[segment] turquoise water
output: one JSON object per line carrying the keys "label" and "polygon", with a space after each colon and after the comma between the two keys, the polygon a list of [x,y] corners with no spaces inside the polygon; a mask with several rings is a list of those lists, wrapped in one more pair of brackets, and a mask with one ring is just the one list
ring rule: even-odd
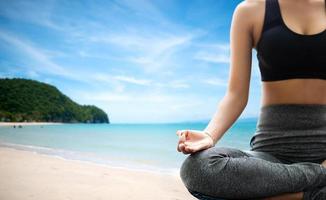
{"label": "turquoise water", "polygon": [[[63,157],[61,158],[93,162],[100,164],[107,164],[112,166],[156,171],[161,172],[176,173],[187,155],[177,151],[176,149],[178,138],[175,131],[184,129],[203,130],[207,125],[207,123],[177,123],[175,124],[76,124],[23,126],[23,128],[4,127],[0,127],[0,141],[2,146],[9,146],[14,148],[38,152]],[[226,132],[222,138],[216,145],[221,146],[235,147],[244,150],[249,150],[249,140],[255,132],[257,119],[252,117],[251,119],[238,119],[234,125]]]}

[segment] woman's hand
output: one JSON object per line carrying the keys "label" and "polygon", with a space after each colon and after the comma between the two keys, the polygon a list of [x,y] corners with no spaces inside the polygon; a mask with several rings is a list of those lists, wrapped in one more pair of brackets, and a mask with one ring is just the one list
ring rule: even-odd
{"label": "woman's hand", "polygon": [[193,130],[179,130],[175,133],[179,136],[179,139],[177,149],[179,152],[183,152],[185,154],[194,153],[200,150],[203,150],[211,147],[214,146],[214,142],[212,138],[203,131]]}

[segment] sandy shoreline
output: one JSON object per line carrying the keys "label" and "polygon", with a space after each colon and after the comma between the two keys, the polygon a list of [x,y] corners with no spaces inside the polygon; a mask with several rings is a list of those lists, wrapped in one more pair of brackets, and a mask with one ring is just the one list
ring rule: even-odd
{"label": "sandy shoreline", "polygon": [[65,123],[49,122],[0,122],[0,126],[20,126],[18,125],[23,126],[38,125],[61,125]]}
{"label": "sandy shoreline", "polygon": [[195,200],[196,198],[192,197],[186,189],[178,176],[119,169],[87,163],[75,161],[65,160],[51,156],[4,147],[0,147],[0,199],[20,200],[27,199],[44,200],[42,199],[52,200],[68,199],[70,200],[109,199],[115,200],[140,199],[144,200],[148,199],[173,200]]}

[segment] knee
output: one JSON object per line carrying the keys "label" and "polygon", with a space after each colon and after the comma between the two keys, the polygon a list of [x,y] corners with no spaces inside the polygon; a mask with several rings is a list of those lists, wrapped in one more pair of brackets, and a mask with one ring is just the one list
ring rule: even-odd
{"label": "knee", "polygon": [[183,162],[180,169],[180,176],[186,188],[191,190],[200,192],[203,186],[207,185],[214,184],[209,182],[212,181],[212,172],[216,177],[218,174],[225,166],[229,158],[232,149],[225,147],[212,147],[207,149],[190,154]]}

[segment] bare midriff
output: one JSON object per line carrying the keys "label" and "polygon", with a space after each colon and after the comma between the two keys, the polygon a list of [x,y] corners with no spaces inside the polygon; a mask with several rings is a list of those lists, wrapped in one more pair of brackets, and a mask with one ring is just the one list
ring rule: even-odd
{"label": "bare midriff", "polygon": [[282,80],[278,81],[262,82],[262,106],[274,104],[326,104],[326,80],[320,79],[303,79],[297,78],[299,79],[292,79]]}

